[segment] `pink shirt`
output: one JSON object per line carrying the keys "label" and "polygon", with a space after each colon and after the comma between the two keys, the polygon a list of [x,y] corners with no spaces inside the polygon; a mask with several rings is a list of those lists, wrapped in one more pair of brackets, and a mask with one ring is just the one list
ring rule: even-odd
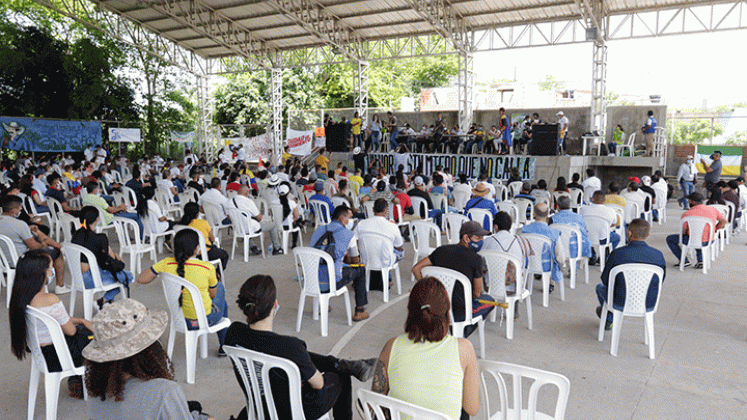
{"label": "pink shirt", "polygon": [[[714,226],[718,224],[718,221],[722,219],[723,215],[720,211],[715,208],[706,205],[700,204],[695,206],[694,206],[689,210],[682,214],[681,218],[694,216],[703,217],[710,219],[714,222]],[[710,236],[710,232],[707,230],[703,232],[702,243],[709,242]]]}

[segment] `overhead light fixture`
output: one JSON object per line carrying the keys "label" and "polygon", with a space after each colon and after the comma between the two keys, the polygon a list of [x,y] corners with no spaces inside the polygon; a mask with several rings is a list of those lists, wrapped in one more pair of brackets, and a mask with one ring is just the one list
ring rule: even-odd
{"label": "overhead light fixture", "polygon": [[598,31],[596,27],[590,27],[585,29],[585,37],[586,41],[590,41],[597,40],[598,36]]}

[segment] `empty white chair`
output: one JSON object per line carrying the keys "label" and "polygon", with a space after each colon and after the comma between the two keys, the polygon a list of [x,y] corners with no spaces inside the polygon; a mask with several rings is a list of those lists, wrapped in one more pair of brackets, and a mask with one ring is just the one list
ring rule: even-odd
{"label": "empty white chair", "polygon": [[[684,264],[691,252],[695,254],[697,250],[701,250],[703,263],[702,272],[706,275],[712,260],[714,250],[717,246],[715,226],[712,220],[706,217],[692,216],[681,218],[681,227],[679,231],[679,245],[682,251],[680,261],[680,271],[684,271]],[[687,244],[683,244],[682,231],[686,223],[689,234],[689,239]],[[704,246],[702,240],[703,236],[710,239]],[[703,233],[708,231],[708,235]]]}
{"label": "empty white chair", "polygon": [[119,217],[115,216],[113,221],[120,246],[119,255],[130,254],[130,263],[129,268],[134,273],[140,273],[142,269],[141,259],[147,254],[149,254],[154,263],[157,259],[155,244],[145,244],[139,234],[139,227],[135,221],[127,218]]}
{"label": "empty white chair", "polygon": [[454,291],[454,287],[456,283],[461,283],[464,295],[463,300],[465,303],[463,321],[458,322],[454,321],[454,306],[451,307],[452,335],[458,338],[464,338],[464,328],[470,325],[477,325],[480,343],[480,357],[485,358],[485,339],[484,334],[485,320],[483,316],[473,317],[472,310],[472,284],[470,280],[461,273],[446,268],[431,266],[427,266],[422,269],[422,273],[423,277],[433,277],[439,280],[443,284],[447,291],[450,301],[453,302],[452,296]]}
{"label": "empty white chair", "polygon": [[[517,302],[521,301],[525,301],[527,309],[527,317],[528,329],[532,330],[532,319],[531,294],[526,288],[526,277],[524,274],[523,265],[520,261],[509,254],[504,252],[491,250],[482,250],[479,254],[484,257],[488,271],[489,289],[491,296],[497,301],[502,301],[508,304],[506,311],[506,335],[507,339],[513,339],[514,321],[514,313]],[[505,282],[509,263],[514,264],[516,277],[515,288],[515,293],[510,296],[507,292]],[[493,310],[491,318],[492,323],[496,321],[498,310]]]}
{"label": "empty white chair", "polygon": [[397,288],[397,293],[401,295],[401,277],[398,262],[394,254],[393,241],[383,234],[371,232],[358,232],[358,238],[361,243],[361,260],[365,265],[366,289],[369,290],[370,286],[370,275],[371,271],[380,271],[382,278],[383,302],[389,302],[389,289],[388,284],[389,272],[393,271]]}
{"label": "empty white chair", "polygon": [[[552,277],[552,258],[555,258],[552,254],[552,240],[545,236],[537,234],[522,234],[521,236],[528,240],[535,254],[528,257],[527,278],[527,288],[531,293],[533,289],[534,275],[540,275],[543,289],[543,307],[549,307],[549,288]],[[564,279],[559,282],[561,300],[565,301]]]}
{"label": "empty white chair", "polygon": [[[570,380],[561,374],[509,363],[483,360],[478,360],[481,382],[481,392],[484,411],[489,420],[502,420],[543,419],[564,420],[570,388]],[[546,406],[540,403],[539,392],[548,384],[550,392],[546,398],[556,397],[554,413],[543,413],[537,411],[538,406]],[[489,396],[496,387],[501,401],[497,403],[499,410],[493,413]],[[508,392],[504,376],[511,377],[512,392]],[[528,395],[524,400],[524,390],[528,385]],[[553,392],[553,387],[557,389],[557,393]],[[526,409],[523,401],[526,401]]]}
{"label": "empty white chair", "polygon": [[459,232],[461,228],[461,225],[470,220],[468,217],[458,213],[445,213],[443,217],[446,233],[447,243],[451,244],[455,244],[460,241]]}
{"label": "empty white chair", "polygon": [[50,227],[52,235],[58,241],[62,240],[60,233],[61,228],[60,223],[59,217],[60,213],[64,213],[62,206],[60,202],[51,197],[47,197],[46,201],[48,206],[50,210],[51,217],[54,222]]}
{"label": "empty white chair", "polygon": [[[575,289],[576,283],[576,274],[579,262],[584,270],[585,278],[585,284],[589,283],[589,264],[588,257],[582,256],[582,234],[579,228],[569,224],[553,223],[550,227],[560,231],[561,232],[560,243],[563,247],[565,251],[565,255],[569,265],[570,271],[570,285],[571,289]],[[575,254],[571,252],[571,244],[573,237],[577,245]]]}
{"label": "empty white chair", "polygon": [[515,197],[513,200],[517,207],[518,217],[517,223],[524,225],[530,224],[534,222],[534,214],[533,216],[534,203],[529,199],[521,197]]}
{"label": "empty white chair", "polygon": [[666,221],[666,217],[667,193],[660,189],[655,189],[656,195],[656,202],[654,206],[658,213],[658,224],[662,225],[661,224]]}
{"label": "empty white chair", "polygon": [[640,217],[641,211],[638,203],[629,200],[626,201],[626,205],[624,210],[625,214],[625,225],[629,224],[633,219]]}
{"label": "empty white chair", "polygon": [[[436,248],[441,246],[441,237],[439,227],[431,222],[418,220],[410,222],[410,236],[413,246],[414,251],[413,262],[413,266],[422,259],[430,255]],[[435,246],[431,246],[431,237],[435,237]],[[415,281],[414,273],[411,277],[411,281]],[[456,216],[465,217],[455,213]]]}
{"label": "empty white chair", "polygon": [[[83,294],[84,314],[84,318],[90,321],[92,318],[94,300],[93,298],[95,293],[104,292],[119,288],[123,297],[126,289],[122,283],[116,282],[106,285],[102,283],[99,267],[96,258],[92,252],[85,247],[71,243],[66,242],[62,244],[62,251],[66,262],[71,274],[72,280],[69,309],[69,314],[74,314],[77,294],[80,290]],[[89,289],[85,287],[81,265],[81,256],[85,256],[87,260],[93,281],[94,287]]]}
{"label": "empty white chair", "polygon": [[9,307],[15,276],[15,269],[18,259],[17,252],[15,246],[10,238],[4,235],[0,235],[0,261],[2,273],[0,277],[7,290],[6,307]]}
{"label": "empty white chair", "polygon": [[162,210],[163,214],[167,216],[173,213],[174,217],[180,217],[182,213],[182,208],[175,202],[171,191],[159,187],[156,191],[156,195],[155,197]]}
{"label": "empty white chair", "polygon": [[[352,318],[350,302],[347,287],[337,288],[334,261],[328,253],[319,249],[308,247],[298,247],[293,249],[296,265],[300,264],[302,275],[301,290],[297,317],[296,332],[300,331],[306,297],[313,297],[313,319],[317,320],[321,314],[321,335],[326,337],[328,333],[328,315],[329,301],[331,297],[344,295],[347,325],[352,325]],[[324,284],[328,286],[323,291],[319,279],[319,272],[321,265],[321,261],[325,261],[329,282]]]}
{"label": "empty white chair", "polygon": [[523,182],[521,181],[515,181],[508,184],[508,197],[507,197],[509,200],[513,199],[516,195],[520,194],[523,186]]}
{"label": "empty white chair", "polygon": [[325,225],[331,223],[331,219],[332,209],[330,209],[328,203],[323,201],[313,199],[315,200],[309,200],[309,205],[313,210],[315,218],[315,226],[317,227]]}
{"label": "empty white chair", "polygon": [[[301,380],[300,371],[295,363],[287,359],[233,346],[224,346],[224,350],[233,363],[234,369],[240,377],[243,383],[243,389],[246,401],[247,414],[250,419],[265,419],[265,413],[264,408],[266,407],[271,419],[275,420],[280,418],[273,397],[273,390],[264,387],[271,382],[270,373],[271,369],[282,370],[287,378],[291,415],[291,419],[305,420],[302,402]],[[329,415],[325,414],[318,420],[329,420]]]}
{"label": "empty white chair", "polygon": [[636,132],[632,132],[625,143],[625,144],[616,146],[616,156],[623,156],[624,150],[628,150],[629,156],[632,157],[634,156],[634,148],[635,142]]}
{"label": "empty white chair", "polygon": [[576,188],[569,188],[570,193],[571,203],[571,208],[574,212],[578,213],[578,209],[583,205],[583,197],[584,193],[583,190]]}
{"label": "empty white chair", "polygon": [[414,211],[414,215],[418,216],[423,220],[428,221],[432,221],[433,219],[429,217],[429,211],[427,201],[421,197],[410,197]]}
{"label": "empty white chair", "polygon": [[[450,417],[442,413],[418,406],[389,396],[363,389],[358,389],[358,397],[362,406],[365,420],[382,420],[387,418],[394,419],[408,418],[414,420],[450,420]],[[389,417],[384,414],[384,410],[387,410]]]}
{"label": "empty white chair", "polygon": [[[85,372],[85,366],[75,367],[67,343],[60,325],[53,317],[28,305],[26,309],[27,343],[31,353],[31,363],[28,402],[28,419],[33,420],[40,375],[44,376],[46,420],[56,420],[60,385],[62,380],[71,376],[82,376]],[[37,334],[41,325],[46,327],[52,340],[52,344],[59,360],[61,371],[57,372],[50,372],[41,349]],[[86,388],[83,387],[84,396],[87,400]]]}
{"label": "empty white chair", "polygon": [[[611,348],[610,354],[617,357],[617,353],[624,316],[637,317],[644,317],[644,343],[648,345],[650,359],[655,359],[654,328],[653,317],[657,310],[661,294],[664,271],[661,267],[649,264],[631,264],[618,265],[612,268],[609,275],[607,300],[602,307],[598,339],[603,342],[604,336],[604,329],[608,311],[613,313]],[[618,274],[622,274],[625,284],[625,304],[622,310],[614,309],[615,284]],[[656,278],[658,285],[655,306],[649,310],[645,307],[650,284]]]}
{"label": "empty white chair", "polygon": [[604,270],[608,251],[612,252],[612,244],[610,240],[610,227],[608,221],[602,217],[591,215],[585,215],[584,219],[586,223],[589,239],[591,246],[597,248],[597,255],[599,259],[600,272]]}
{"label": "empty white chair", "polygon": [[263,258],[265,258],[265,251],[263,233],[262,231],[254,233],[249,231],[247,228],[246,222],[252,217],[247,211],[236,208],[228,208],[227,210],[228,214],[232,221],[233,231],[233,239],[231,253],[231,259],[235,259],[235,250],[238,239],[242,239],[244,247],[244,262],[248,262],[249,248],[249,241],[253,238],[259,238]]}
{"label": "empty white chair", "polygon": [[462,213],[467,203],[470,199],[471,193],[464,191],[456,190],[452,193],[454,201],[454,207],[461,213]]}
{"label": "empty white chair", "polygon": [[[201,338],[201,358],[207,358],[207,334],[217,332],[230,326],[231,322],[229,318],[223,318],[213,326],[209,326],[200,291],[192,282],[170,273],[160,272],[165,298],[170,314],[170,325],[167,354],[172,359],[176,333],[183,333],[185,337],[185,343],[187,379],[187,383],[194,384],[197,347],[197,341]],[[187,289],[193,302],[199,327],[197,330],[188,330],[186,321],[179,300],[182,295],[182,289]]]}

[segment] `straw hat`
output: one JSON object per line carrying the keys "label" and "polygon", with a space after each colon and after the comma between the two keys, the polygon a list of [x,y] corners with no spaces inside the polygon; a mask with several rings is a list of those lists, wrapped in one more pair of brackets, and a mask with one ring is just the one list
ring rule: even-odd
{"label": "straw hat", "polygon": [[485,185],[484,183],[480,182],[472,190],[473,194],[481,197],[485,195],[489,192],[489,190]]}
{"label": "straw hat", "polygon": [[83,349],[82,354],[85,359],[99,363],[121,360],[137,354],[158,340],[165,330],[168,323],[168,314],[163,311],[150,311],[141,303],[133,299],[126,298],[105,306],[93,319],[92,326],[95,339]]}

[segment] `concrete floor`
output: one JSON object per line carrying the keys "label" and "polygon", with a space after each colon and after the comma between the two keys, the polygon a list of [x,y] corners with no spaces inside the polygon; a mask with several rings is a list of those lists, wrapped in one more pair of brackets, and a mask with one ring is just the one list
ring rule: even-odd
{"label": "concrete floor", "polygon": [[[650,360],[644,343],[642,319],[625,319],[617,358],[610,355],[610,332],[606,333],[604,342],[597,342],[598,319],[594,313],[597,303],[594,289],[599,280],[599,267],[590,267],[590,284],[579,283],[574,291],[566,286],[566,302],[561,302],[557,291],[551,295],[549,308],[541,307],[541,291],[536,288],[533,296],[534,330],[527,330],[524,306],[515,327],[514,340],[505,339],[505,326],[489,323],[486,328],[487,359],[510,362],[560,373],[570,378],[571,388],[566,415],[567,419],[689,419],[700,418],[747,419],[747,347],[744,342],[747,337],[747,292],[744,286],[744,274],[747,270],[746,234],[735,237],[708,274],[688,267],[683,273],[672,266],[674,258],[665,243],[665,235],[677,231],[680,210],[673,200],[669,205],[669,221],[663,225],[654,225],[648,243],[664,252],[668,267],[659,309],[655,319],[656,360]],[[369,293],[371,319],[348,327],[344,321],[344,307],[341,299],[333,299],[328,338],[320,337],[319,321],[312,321],[310,299],[306,306],[301,331],[296,333],[295,328],[299,291],[291,256],[252,257],[247,264],[239,259],[230,262],[226,275],[229,317],[234,320],[243,320],[234,299],[242,282],[254,273],[270,273],[278,286],[280,307],[276,328],[277,333],[297,336],[307,342],[309,350],[349,358],[376,358],[387,339],[403,332],[413,248],[408,243],[405,260],[400,263],[405,294],[398,296],[393,288],[390,302],[384,305],[380,291]],[[210,357],[197,360],[196,385],[186,385],[183,338],[178,336],[174,357],[176,377],[189,399],[199,400],[206,411],[218,419],[227,419],[241,409],[245,402],[233,375],[230,360],[216,357],[217,337],[209,338]],[[19,362],[7,350],[0,353],[3,369],[0,378],[0,419],[26,418],[30,360]],[[165,308],[160,284],[134,285],[131,295],[151,308]],[[63,383],[59,404],[59,419],[86,419],[86,403],[68,397]],[[37,401],[36,418],[43,418],[44,407],[42,387]],[[8,327],[0,329],[0,341],[9,342]],[[0,324],[7,326],[7,311],[0,311]],[[470,339],[477,348],[479,344],[476,332]],[[541,400],[541,406],[547,409],[551,403]],[[371,386],[354,382],[354,392],[360,386]],[[79,304],[76,316],[83,316]],[[68,294],[62,299],[67,304]]]}

